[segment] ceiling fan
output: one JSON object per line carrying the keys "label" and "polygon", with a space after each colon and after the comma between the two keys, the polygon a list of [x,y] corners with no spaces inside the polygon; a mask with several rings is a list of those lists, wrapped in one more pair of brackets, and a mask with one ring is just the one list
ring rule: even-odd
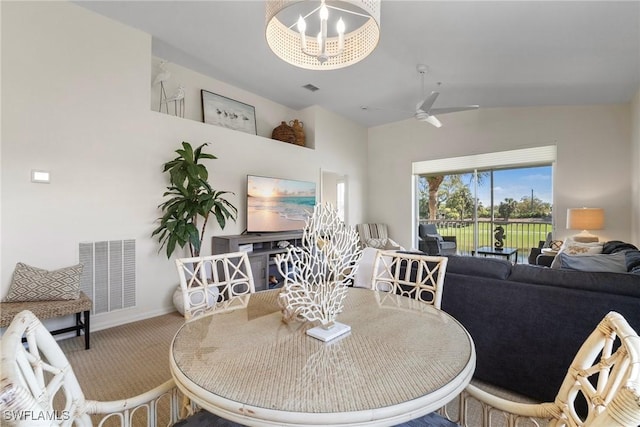
{"label": "ceiling fan", "polygon": [[[438,128],[442,127],[441,123],[435,115],[478,109],[480,105],[472,105],[456,107],[442,108],[433,108],[433,105],[440,93],[433,91],[433,92],[417,104],[414,116],[417,120],[426,122]],[[418,64],[416,68],[421,75],[422,83],[422,92],[424,95],[424,77],[427,70],[427,66],[423,64]]]}
{"label": "ceiling fan", "polygon": [[[480,105],[472,105],[456,107],[442,108],[432,108],[439,94],[440,93],[434,91],[422,99],[416,106],[414,114],[415,120],[422,121],[429,123],[435,127],[440,128],[442,124],[435,115],[478,109]],[[423,64],[418,64],[416,67],[421,76],[422,84],[422,94],[424,97],[424,77],[427,71],[427,66]],[[361,110],[372,110],[378,108],[373,108],[362,106]],[[441,85],[439,81],[437,85]]]}

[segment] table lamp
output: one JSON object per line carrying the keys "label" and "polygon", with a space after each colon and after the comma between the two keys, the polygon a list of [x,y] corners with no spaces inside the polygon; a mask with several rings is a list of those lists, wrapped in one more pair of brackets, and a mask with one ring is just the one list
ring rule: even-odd
{"label": "table lamp", "polygon": [[598,236],[591,234],[586,230],[598,230],[604,228],[604,209],[600,208],[569,208],[567,211],[567,223],[566,228],[569,229],[583,230],[572,238],[576,241],[584,243],[597,242],[599,241]]}

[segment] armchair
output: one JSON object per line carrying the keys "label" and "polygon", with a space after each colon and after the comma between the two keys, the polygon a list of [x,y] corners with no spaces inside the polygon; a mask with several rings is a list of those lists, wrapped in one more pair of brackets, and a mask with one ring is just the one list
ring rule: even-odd
{"label": "armchair", "polygon": [[436,256],[455,255],[457,252],[457,240],[456,236],[442,236],[439,234],[435,224],[420,224],[418,229],[419,239],[419,250],[431,256]]}
{"label": "armchair", "polygon": [[550,232],[546,235],[546,240],[542,241],[543,240],[539,241],[538,247],[531,248],[530,253],[528,259],[528,263],[532,265],[541,265],[545,266],[550,267],[554,257],[552,254],[551,256],[543,254],[543,249],[552,248],[555,242],[552,239],[552,233]]}
{"label": "armchair", "polygon": [[391,250],[404,250],[404,248],[388,237],[387,224],[377,223],[372,223],[370,224],[358,224],[356,227],[360,240],[360,244],[362,248],[371,247],[378,249]]}

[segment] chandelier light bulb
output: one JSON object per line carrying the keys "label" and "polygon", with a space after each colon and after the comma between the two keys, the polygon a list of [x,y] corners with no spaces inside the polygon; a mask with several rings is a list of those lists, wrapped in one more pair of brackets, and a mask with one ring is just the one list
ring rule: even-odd
{"label": "chandelier light bulb", "polygon": [[341,17],[336,26],[338,34],[338,55],[342,53],[344,49],[344,40],[345,24]]}
{"label": "chandelier light bulb", "polygon": [[323,1],[321,8],[320,9],[320,19],[325,21],[328,19],[329,13],[328,9]]}
{"label": "chandelier light bulb", "polygon": [[306,38],[306,23],[303,17],[300,15],[298,20],[297,23],[297,28],[300,35],[301,49],[302,47],[303,52],[306,51],[307,47]]}
{"label": "chandelier light bulb", "polygon": [[338,34],[340,34],[344,35],[345,29],[345,24],[342,18],[340,18],[336,26]]}
{"label": "chandelier light bulb", "polygon": [[306,29],[306,23],[304,19],[300,14],[297,22],[297,26],[298,32],[302,34],[305,33]]}

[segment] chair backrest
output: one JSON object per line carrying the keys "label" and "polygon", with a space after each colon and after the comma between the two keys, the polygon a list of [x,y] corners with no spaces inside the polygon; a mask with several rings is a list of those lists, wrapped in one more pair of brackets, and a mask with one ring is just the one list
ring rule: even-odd
{"label": "chair backrest", "polygon": [[[86,404],[85,397],[69,362],[56,341],[33,313],[26,310],[18,313],[2,337],[2,357],[0,366],[2,375],[0,395],[0,407],[4,420],[26,426],[49,426],[68,425],[91,426],[92,422],[85,410]],[[27,340],[27,347],[21,342],[24,335]]]}
{"label": "chair backrest", "polygon": [[193,318],[212,311],[226,311],[247,306],[249,295],[255,292],[254,281],[250,263],[246,252],[234,252],[216,255],[176,259],[176,265],[179,276],[183,299],[185,320],[189,320]]}
{"label": "chair backrest", "polygon": [[[70,364],[62,350],[51,334],[31,311],[25,310],[16,315],[2,337],[0,368],[2,376],[0,382],[0,410],[2,420],[19,427],[92,427],[94,420],[98,426],[127,427],[154,427],[161,422],[172,424],[178,419],[179,395],[173,378],[152,389],[138,395],[111,401],[99,401],[86,399]],[[26,345],[21,341],[26,338]]]}
{"label": "chair backrest", "polygon": [[[615,312],[609,312],[583,344],[574,359],[562,384],[555,401],[556,406],[561,413],[555,418],[571,421],[563,425],[591,426],[640,426],[640,338],[621,315]],[[586,402],[589,413],[581,416],[576,408],[576,402]]]}
{"label": "chair backrest", "polygon": [[374,290],[396,293],[429,304],[440,309],[445,275],[448,261],[447,257],[432,256],[392,251],[378,251],[373,269],[372,288]]}
{"label": "chair backrest", "polygon": [[429,235],[439,235],[437,228],[435,224],[420,224],[418,233],[420,237],[423,237]]}
{"label": "chair backrest", "polygon": [[356,228],[359,235],[361,244],[365,247],[367,246],[376,247],[384,247],[385,243],[384,243],[388,238],[387,224],[377,223],[371,223],[369,224],[358,224]]}

